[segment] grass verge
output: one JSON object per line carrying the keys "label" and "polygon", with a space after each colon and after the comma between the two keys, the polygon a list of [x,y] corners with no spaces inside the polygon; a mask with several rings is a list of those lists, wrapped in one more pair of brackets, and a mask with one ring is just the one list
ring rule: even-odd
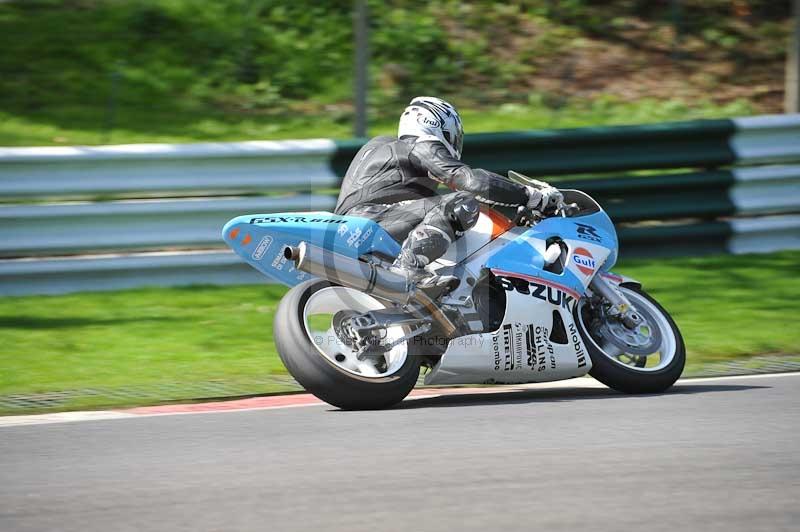
{"label": "grass verge", "polygon": [[[344,121],[332,114],[306,115],[244,116],[201,109],[173,109],[166,111],[159,108],[118,111],[117,124],[113,129],[105,128],[107,120],[101,110],[88,106],[77,106],[72,108],[20,115],[0,110],[0,146],[84,145],[159,142],[183,143],[187,142],[265,140],[316,138],[346,139],[353,137],[350,119]],[[743,99],[719,106],[706,101],[695,101],[690,105],[681,100],[642,99],[635,101],[625,101],[609,96],[592,100],[574,100],[555,110],[535,97],[525,104],[513,103],[478,110],[463,107],[461,113],[468,133],[535,129],[654,123],[658,122],[751,115],[755,109]],[[402,107],[398,106],[395,112],[385,113],[385,117],[371,120],[369,135],[396,134],[397,118]]]}
{"label": "grass verge", "polygon": [[[270,284],[230,287],[153,288],[104,293],[0,298],[0,395],[33,394],[64,390],[137,388],[158,390],[137,398],[99,394],[72,399],[59,408],[108,407],[192,398],[191,386],[196,383],[220,382],[243,386],[262,378],[249,391],[256,393],[287,390],[285,384],[264,382],[265,377],[286,374],[273,346],[272,316],[286,288]],[[670,311],[684,334],[690,367],[757,354],[797,353],[800,337],[795,318],[800,312],[800,283],[796,282],[800,250],[770,254],[624,261],[614,270],[642,280],[647,290]]]}

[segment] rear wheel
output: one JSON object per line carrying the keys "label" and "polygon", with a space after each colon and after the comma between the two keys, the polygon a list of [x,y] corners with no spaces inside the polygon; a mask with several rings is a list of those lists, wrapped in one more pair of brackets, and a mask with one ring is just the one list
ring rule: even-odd
{"label": "rear wheel", "polygon": [[[402,401],[416,384],[420,369],[420,357],[410,355],[408,342],[402,342],[383,354],[359,359],[356,350],[340,338],[336,322],[349,312],[362,313],[386,308],[382,302],[367,294],[353,289],[334,285],[322,280],[310,280],[291,289],[282,300],[276,313],[274,325],[276,347],[282,361],[292,376],[311,393],[330,404],[343,409],[378,409],[388,407]],[[407,331],[401,325],[385,329],[384,343],[404,337]]]}
{"label": "rear wheel", "polygon": [[640,288],[620,285],[619,290],[628,298],[644,321],[642,326],[634,330],[626,330],[619,322],[611,323],[611,318],[589,300],[581,300],[576,310],[578,325],[592,360],[593,367],[589,374],[613,389],[627,393],[658,393],[670,388],[682,373],[685,363],[685,347],[680,331],[666,310]]}

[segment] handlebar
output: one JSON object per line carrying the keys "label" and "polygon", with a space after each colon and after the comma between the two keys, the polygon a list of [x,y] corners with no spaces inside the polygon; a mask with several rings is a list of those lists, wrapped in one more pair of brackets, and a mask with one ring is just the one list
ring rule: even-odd
{"label": "handlebar", "polygon": [[[548,214],[565,217],[570,217],[579,213],[581,209],[576,203],[566,204],[562,196],[551,213],[545,212],[540,213],[532,212],[525,212],[524,207],[520,207],[517,212],[516,222],[520,225],[534,223],[540,220]],[[519,184],[537,187],[550,186],[546,184],[514,171],[509,171],[508,174],[509,179]]]}
{"label": "handlebar", "polygon": [[[531,226],[547,217],[549,213],[536,211],[526,212],[525,206],[520,206],[517,211],[517,215],[514,221],[516,225],[522,225]],[[551,216],[571,217],[579,213],[581,209],[576,203],[565,203],[562,198],[551,212]]]}

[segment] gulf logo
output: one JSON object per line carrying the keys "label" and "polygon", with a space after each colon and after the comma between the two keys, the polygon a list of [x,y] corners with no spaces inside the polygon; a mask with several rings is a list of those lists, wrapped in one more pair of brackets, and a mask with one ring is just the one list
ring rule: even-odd
{"label": "gulf logo", "polygon": [[572,259],[579,270],[586,275],[589,276],[593,274],[596,268],[596,262],[590,252],[584,248],[576,248],[573,254]]}

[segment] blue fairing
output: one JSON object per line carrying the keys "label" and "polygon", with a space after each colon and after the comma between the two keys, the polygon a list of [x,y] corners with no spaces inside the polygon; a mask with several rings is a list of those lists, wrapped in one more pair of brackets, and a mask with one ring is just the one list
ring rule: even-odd
{"label": "blue fairing", "polygon": [[[286,246],[296,246],[303,241],[340,254],[355,258],[368,254],[378,255],[391,260],[399,254],[400,246],[389,234],[376,223],[368,219],[319,212],[315,213],[283,213],[240,216],[227,223],[223,230],[223,238],[230,247],[249,264],[270,278],[289,286],[293,286],[309,278],[308,274],[296,270],[293,262],[285,259],[283,251]],[[617,237],[613,224],[605,212],[601,211],[588,215],[567,218],[557,217],[545,219],[504,246],[488,259],[484,266],[491,269],[537,277],[568,288],[578,293],[583,293],[585,281],[568,268],[559,275],[544,270],[544,259],[542,255],[547,240],[553,236],[569,241],[590,243],[606,251],[597,256],[599,270],[609,271],[617,259]],[[589,227],[592,239],[587,239],[586,227]]]}
{"label": "blue fairing", "polygon": [[[608,257],[600,269],[607,272],[616,264],[618,253],[618,239],[614,224],[604,210],[590,215],[576,217],[568,219],[572,221],[589,225],[594,227],[601,238],[600,244],[609,249],[610,253]],[[577,225],[572,225],[572,234],[578,236]]]}
{"label": "blue fairing", "polygon": [[286,246],[296,246],[302,241],[354,258],[371,253],[393,258],[400,252],[400,245],[375,222],[363,218],[320,213],[285,213],[246,215],[235,218],[227,223],[223,229],[223,238],[230,247],[249,264],[270,278],[289,286],[293,286],[309,278],[308,274],[295,269],[293,262],[284,258],[283,251]]}
{"label": "blue fairing", "polygon": [[544,244],[550,237],[559,237],[564,240],[581,241],[586,240],[585,227],[581,233],[581,225],[590,227],[594,230],[592,236],[598,238],[590,242],[607,250],[608,254],[599,269],[607,272],[616,262],[618,242],[615,230],[612,222],[604,211],[588,215],[568,218],[556,217],[546,219],[526,231],[502,248],[488,259],[485,266],[490,269],[533,276],[568,288],[580,294],[584,292],[584,281],[567,268],[561,275],[544,270],[544,256],[531,243],[536,242],[540,251],[546,249]]}

